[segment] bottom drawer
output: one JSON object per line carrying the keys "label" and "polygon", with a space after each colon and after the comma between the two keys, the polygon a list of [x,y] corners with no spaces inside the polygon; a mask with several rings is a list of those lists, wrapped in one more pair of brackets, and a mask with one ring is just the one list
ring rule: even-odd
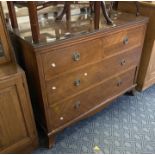
{"label": "bottom drawer", "polygon": [[94,87],[78,95],[73,98],[67,100],[61,103],[57,104],[54,105],[50,107],[50,118],[49,118],[52,130],[53,130],[63,125],[85,113],[91,109],[105,101],[110,98],[118,94],[124,90],[132,86],[133,86],[134,83],[133,83],[135,75],[135,68],[133,69],[131,69],[124,73],[117,75],[110,79],[102,83],[101,83]]}

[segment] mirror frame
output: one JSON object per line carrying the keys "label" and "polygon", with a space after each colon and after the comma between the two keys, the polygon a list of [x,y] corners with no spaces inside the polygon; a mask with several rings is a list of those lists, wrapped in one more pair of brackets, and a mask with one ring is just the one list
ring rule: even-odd
{"label": "mirror frame", "polygon": [[4,52],[3,56],[0,57],[0,64],[6,63],[11,61],[11,55],[10,51],[11,53],[11,48],[10,41],[7,30],[4,16],[1,1],[0,4],[0,37],[1,43],[3,47],[3,52]]}

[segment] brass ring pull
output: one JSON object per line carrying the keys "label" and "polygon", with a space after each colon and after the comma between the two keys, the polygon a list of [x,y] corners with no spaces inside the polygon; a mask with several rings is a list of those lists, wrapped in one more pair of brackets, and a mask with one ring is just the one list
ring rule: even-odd
{"label": "brass ring pull", "polygon": [[127,45],[129,41],[128,37],[126,37],[128,36],[124,37],[123,42],[124,45]]}
{"label": "brass ring pull", "polygon": [[121,60],[121,65],[124,66],[126,62],[126,60],[124,59]]}
{"label": "brass ring pull", "polygon": [[117,85],[118,87],[122,85],[123,81],[122,83],[122,80],[118,80],[117,83]]}
{"label": "brass ring pull", "polygon": [[79,109],[80,107],[80,101],[77,101],[74,105],[74,107],[75,109]]}
{"label": "brass ring pull", "polygon": [[74,86],[80,86],[81,81],[78,79],[74,81]]}
{"label": "brass ring pull", "polygon": [[80,53],[78,52],[74,52],[72,58],[74,61],[79,61],[80,59]]}

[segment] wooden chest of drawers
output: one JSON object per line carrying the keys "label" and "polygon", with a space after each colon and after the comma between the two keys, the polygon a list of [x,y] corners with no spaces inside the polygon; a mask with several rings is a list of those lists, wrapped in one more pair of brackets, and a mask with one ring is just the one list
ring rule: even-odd
{"label": "wooden chest of drawers", "polygon": [[118,26],[88,34],[79,36],[45,45],[32,45],[15,34],[12,35],[15,41],[14,43],[17,49],[17,53],[22,52],[29,83],[32,99],[36,107],[36,116],[39,122],[44,129],[48,137],[49,143],[49,147],[51,147],[56,133],[67,126],[100,110],[117,97],[135,88],[136,84],[136,78],[141,55],[147,20],[147,18],[141,17],[133,17],[131,21],[129,20],[124,21]]}

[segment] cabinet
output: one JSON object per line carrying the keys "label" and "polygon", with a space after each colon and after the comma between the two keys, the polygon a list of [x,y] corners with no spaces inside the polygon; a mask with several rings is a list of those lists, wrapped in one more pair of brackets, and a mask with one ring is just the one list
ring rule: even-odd
{"label": "cabinet", "polygon": [[24,65],[28,78],[31,93],[33,97],[33,101],[36,106],[36,116],[40,125],[44,130],[48,138],[48,146],[51,147],[54,141],[54,138],[57,132],[70,125],[101,110],[117,97],[128,91],[134,90],[136,83],[137,73],[139,66],[145,33],[147,18],[141,16],[137,18],[133,15],[129,14],[118,14],[115,27],[110,26],[107,28],[100,29],[93,33],[89,33],[75,36],[70,38],[52,42],[51,43],[41,42],[37,44],[30,42],[19,35],[12,32],[11,35],[14,41],[14,47],[16,47],[16,53],[21,54],[22,52]]}
{"label": "cabinet", "polygon": [[[15,65],[11,64],[11,65],[7,64],[9,65],[1,66],[0,69],[0,153],[30,153],[37,145],[37,137],[35,125],[29,97],[25,75],[23,71]],[[3,76],[2,74],[1,72],[3,72]],[[5,76],[4,74],[5,71]]]}
{"label": "cabinet", "polygon": [[[144,44],[142,57],[137,82],[138,84],[137,89],[141,91],[144,90],[149,87],[155,83],[155,45],[155,17],[154,19],[155,11],[155,3],[153,2],[138,2],[139,10],[140,14],[149,17],[149,21],[146,33],[146,36]],[[136,11],[135,6],[133,2],[119,2],[118,9],[124,12],[135,13]]]}
{"label": "cabinet", "polygon": [[3,17],[2,16],[3,13],[2,8],[0,3],[0,17],[1,15],[0,20],[0,64],[3,64],[11,61],[11,57],[12,57],[10,50],[11,52],[10,46],[11,48],[10,43],[7,35],[7,31],[4,25],[5,22]]}
{"label": "cabinet", "polygon": [[18,66],[13,59],[13,56],[11,56],[11,48],[8,36],[6,29],[1,6],[0,4],[0,153],[29,153],[35,148],[36,148],[38,142],[37,139],[37,134],[33,115],[31,105],[30,99],[24,72]]}

